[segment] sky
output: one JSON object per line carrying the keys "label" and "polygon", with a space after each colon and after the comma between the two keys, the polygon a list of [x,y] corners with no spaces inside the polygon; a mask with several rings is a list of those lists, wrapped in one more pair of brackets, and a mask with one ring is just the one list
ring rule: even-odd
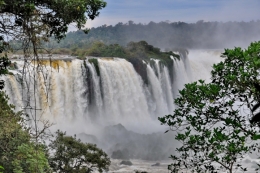
{"label": "sky", "polygon": [[247,21],[256,20],[260,19],[260,0],[105,0],[108,6],[101,10],[99,17],[98,17],[92,21],[88,20],[86,27],[90,28],[93,27],[97,27],[105,24],[108,25],[114,25],[120,22],[127,23],[130,19],[136,23],[148,24],[150,21],[159,22],[163,21],[176,22],[180,21],[188,23],[194,23],[200,20],[209,21],[220,21],[224,22],[231,21]]}

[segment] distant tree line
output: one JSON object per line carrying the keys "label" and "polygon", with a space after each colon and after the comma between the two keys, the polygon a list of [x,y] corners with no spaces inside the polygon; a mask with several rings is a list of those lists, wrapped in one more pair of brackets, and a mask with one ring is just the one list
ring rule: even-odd
{"label": "distant tree line", "polygon": [[47,47],[54,48],[70,48],[72,47],[83,48],[96,41],[100,41],[106,44],[117,44],[125,46],[132,41],[137,42],[143,40],[152,45],[161,48],[171,48],[206,49],[221,49],[230,47],[234,47],[234,45],[243,47],[253,41],[260,40],[260,21],[240,22],[205,22],[201,20],[195,23],[175,22],[171,23],[169,22],[161,22],[159,23],[151,22],[147,24],[137,24],[131,21],[125,24],[120,22],[114,26],[110,25],[103,25],[99,27],[90,29],[89,34],[84,34],[84,31],[75,31],[67,33],[67,37],[58,44],[54,42],[48,43]]}

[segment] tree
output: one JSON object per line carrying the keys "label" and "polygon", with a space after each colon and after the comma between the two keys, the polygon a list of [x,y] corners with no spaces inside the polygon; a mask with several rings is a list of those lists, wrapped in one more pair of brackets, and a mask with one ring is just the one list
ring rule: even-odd
{"label": "tree", "polygon": [[254,42],[245,51],[240,48],[226,49],[222,56],[225,60],[213,66],[211,82],[206,84],[203,80],[189,84],[186,84],[184,89],[180,91],[180,97],[174,100],[177,107],[172,114],[159,118],[160,122],[169,126],[170,130],[174,130],[177,134],[175,139],[181,143],[181,146],[176,149],[177,153],[171,156],[173,163],[167,168],[172,172],[178,172],[182,170],[191,170],[197,172],[218,172],[222,169],[231,173],[238,169],[248,170],[238,162],[244,157],[244,154],[258,151],[258,143],[252,141],[260,139],[259,130],[255,123],[252,122],[253,112],[253,108],[256,102],[259,102],[260,91],[257,87],[259,86],[260,50],[260,42]]}
{"label": "tree", "polygon": [[19,146],[23,143],[27,143],[29,140],[29,135],[22,127],[19,123],[22,119],[19,113],[18,114],[13,111],[14,106],[8,104],[7,97],[3,91],[1,91],[0,94],[0,144],[1,142],[0,151],[0,165],[1,165],[6,169],[3,171],[11,172],[12,168],[11,163],[13,161],[14,157],[13,153],[17,148]]}
{"label": "tree", "polygon": [[[48,37],[55,36],[55,38],[60,39],[64,37],[70,23],[75,23],[77,28],[79,29],[83,28],[88,18],[92,20],[99,15],[99,10],[105,7],[107,3],[102,0],[22,0],[0,0],[0,15],[1,13],[0,22],[0,33],[5,34],[9,36],[15,36],[25,33],[25,37],[31,37],[34,35],[27,35],[26,31],[30,30],[37,34],[41,34],[36,32],[40,28],[38,27],[44,28],[45,33]],[[37,19],[38,24],[36,26],[34,18],[38,18]]]}
{"label": "tree", "polygon": [[17,149],[13,151],[14,153],[17,157],[11,162],[14,168],[13,171],[15,173],[51,173],[51,170],[48,162],[48,158],[46,157],[45,146],[43,145],[37,146],[37,144],[31,142],[26,144],[25,143],[21,144]]}
{"label": "tree", "polygon": [[56,134],[57,135],[55,140],[51,142],[50,147],[54,152],[54,154],[50,156],[50,160],[49,161],[50,165],[55,172],[66,173],[70,172],[71,173],[89,173],[97,169],[100,173],[104,170],[108,171],[108,166],[110,165],[110,161],[105,152],[98,148],[97,148],[95,144],[83,143],[79,140],[76,139],[76,136],[73,137],[65,135],[67,134],[60,131],[57,131]]}
{"label": "tree", "polygon": [[[41,145],[37,150],[35,149],[38,144],[36,144],[30,141],[29,129],[24,127],[24,120],[22,117],[22,112],[14,113],[14,106],[8,104],[8,98],[2,90],[0,93],[0,144],[1,142],[0,151],[0,163],[5,169],[2,171],[5,173],[9,173],[38,172],[47,172],[49,168],[48,162],[44,148]],[[37,169],[35,168],[37,164]]]}

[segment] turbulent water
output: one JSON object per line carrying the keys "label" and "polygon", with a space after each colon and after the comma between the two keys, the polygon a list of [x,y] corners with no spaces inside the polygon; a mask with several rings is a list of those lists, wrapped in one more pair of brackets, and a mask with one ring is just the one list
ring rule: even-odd
{"label": "turbulent water", "polygon": [[[75,59],[64,59],[49,61],[41,61],[45,66],[37,76],[33,76],[26,75],[26,80],[21,80],[22,60],[16,62],[20,69],[13,71],[14,75],[6,76],[6,92],[10,97],[10,101],[15,105],[17,110],[24,108],[30,112],[36,108],[38,116],[49,120],[56,124],[51,128],[64,130],[71,134],[79,134],[87,136],[86,141],[97,142],[99,146],[103,147],[111,155],[120,145],[124,146],[130,141],[119,141],[124,138],[127,138],[126,133],[136,137],[131,140],[140,139],[152,139],[147,137],[138,136],[138,134],[149,134],[157,132],[163,133],[166,127],[161,126],[157,118],[171,113],[174,109],[174,100],[178,95],[178,90],[182,88],[185,83],[201,79],[209,80],[212,64],[220,61],[220,51],[192,51],[186,56],[182,56],[180,60],[173,60],[173,68],[168,68],[164,66],[156,59],[153,64],[146,63],[147,82],[139,74],[131,63],[123,59],[117,58],[98,58],[98,69],[91,62]],[[122,136],[116,137],[117,133],[113,131],[106,136],[113,136],[112,140],[107,139],[100,133],[104,133],[104,128],[120,124],[127,130]],[[157,160],[166,158],[171,154],[165,151],[164,156],[160,155],[151,159],[151,155],[137,156],[142,159]],[[126,168],[118,166],[116,159],[110,168],[115,172]],[[166,148],[174,147],[174,143],[171,138]],[[139,142],[133,142],[139,148]],[[141,148],[144,150],[150,146]],[[132,157],[138,159],[136,155]],[[166,166],[162,167],[166,170]]]}

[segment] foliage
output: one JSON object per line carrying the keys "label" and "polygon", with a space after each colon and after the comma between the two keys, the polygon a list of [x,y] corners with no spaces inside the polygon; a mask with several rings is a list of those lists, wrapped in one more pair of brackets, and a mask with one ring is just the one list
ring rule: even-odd
{"label": "foliage", "polygon": [[[162,63],[166,65],[172,63],[172,59],[169,57],[172,56],[176,59],[179,59],[180,57],[179,55],[172,52],[173,51],[164,52],[162,51],[158,48],[154,47],[146,42],[145,41],[135,42],[129,42],[127,46],[123,47],[118,44],[113,44],[107,45],[102,42],[96,41],[98,42],[93,42],[92,44],[88,45],[82,49],[74,47],[69,50],[70,49],[54,49],[53,51],[54,53],[58,53],[62,50],[60,54],[72,52],[72,54],[70,55],[82,57],[86,56],[103,57],[117,57],[124,58],[128,60],[132,58],[150,61],[150,59],[157,59],[161,60]],[[179,49],[175,52],[177,52],[181,50],[180,52],[186,54],[186,49]]]}
{"label": "foliage", "polygon": [[13,105],[9,105],[8,102],[7,97],[3,91],[1,91],[0,94],[0,144],[1,142],[0,151],[0,165],[1,165],[5,168],[4,172],[12,172],[12,167],[11,163],[15,158],[16,157],[13,153],[17,148],[19,146],[23,143],[27,143],[29,140],[29,135],[22,127],[19,123],[21,120],[20,113],[15,114],[13,110],[14,106]]}
{"label": "foliage", "polygon": [[4,173],[1,171],[5,169],[1,166],[0,165],[0,170],[1,172],[0,173]]}
{"label": "foliage", "polygon": [[0,4],[1,5],[0,14],[4,17],[0,21],[2,27],[0,29],[0,33],[6,34],[11,36],[16,35],[22,33],[28,29],[33,30],[34,34],[41,34],[36,32],[39,28],[33,23],[27,22],[37,19],[38,25],[45,28],[45,32],[48,37],[53,36],[59,40],[64,37],[70,23],[75,23],[78,29],[83,28],[88,18],[92,20],[99,15],[99,10],[105,7],[107,3],[102,0],[59,0],[55,1],[51,0],[33,0],[35,1],[27,0],[22,1],[18,0],[2,0]]}
{"label": "foliage", "polygon": [[107,45],[101,42],[94,42],[90,48],[86,51],[85,55],[89,56],[102,57],[124,57],[126,56],[126,52],[125,52],[124,48],[117,44],[109,45]]}
{"label": "foliage", "polygon": [[[14,106],[8,104],[8,98],[2,90],[0,93],[0,144],[1,142],[0,151],[0,163],[5,169],[2,171],[5,173],[10,173],[15,172],[13,173],[33,172],[47,172],[48,168],[48,163],[46,155],[44,150],[39,146],[38,148],[36,144],[30,142],[29,129],[25,129],[23,126],[23,120],[21,112],[15,113],[13,112]],[[35,170],[37,165],[37,171]],[[37,147],[37,150],[34,148]]]}
{"label": "foliage", "polygon": [[19,156],[12,161],[12,166],[13,164],[14,168],[13,172],[16,173],[28,173],[26,172],[35,173],[45,173],[50,172],[50,169],[47,157],[46,156],[45,150],[43,145],[36,145],[32,143],[27,143],[29,144],[21,144],[17,149],[15,152],[15,155]]}
{"label": "foliage", "polygon": [[[154,47],[146,42],[145,41],[135,42],[129,42],[127,46],[125,47],[121,46],[118,44],[113,44],[107,45],[102,42],[97,41],[99,42],[95,42],[83,49],[76,48],[72,48],[71,51],[73,52],[72,55],[77,56],[84,56],[105,57],[117,57],[124,58],[128,60],[132,58],[135,58],[143,60],[150,61],[150,59],[158,59],[162,61],[165,65],[172,63],[172,59],[169,57],[172,56],[177,59],[181,58],[180,57],[179,55],[174,53],[171,51],[166,52],[162,52],[159,48]],[[61,49],[54,49],[54,52],[56,52]],[[65,51],[67,49],[63,49],[65,53]]]}
{"label": "foliage", "polygon": [[171,172],[178,172],[182,170],[191,170],[197,172],[219,172],[221,169],[230,172],[230,173],[237,169],[248,170],[239,164],[240,159],[244,158],[244,154],[253,152],[258,149],[258,143],[252,141],[260,139],[258,129],[254,124],[250,124],[250,120],[254,116],[251,110],[256,101],[259,101],[260,90],[255,87],[260,85],[258,78],[260,65],[259,64],[260,42],[256,42],[251,44],[246,51],[240,48],[230,49],[226,49],[222,56],[226,59],[213,67],[212,74],[212,82],[206,83],[202,80],[190,84],[186,84],[184,89],[180,91],[180,97],[175,100],[177,107],[174,111],[173,115],[169,115],[159,118],[162,124],[167,124],[173,130],[177,132],[175,139],[181,143],[181,147],[177,148],[177,154],[171,156],[174,162],[168,167]]}
{"label": "foliage", "polygon": [[108,170],[108,166],[110,165],[110,161],[106,153],[101,150],[102,149],[97,148],[95,144],[83,143],[79,140],[76,139],[76,136],[73,137],[65,135],[67,134],[60,131],[55,132],[57,135],[55,140],[50,144],[50,148],[54,150],[56,152],[51,156],[49,161],[50,165],[55,172],[68,173],[66,172],[75,173],[84,173],[88,172],[89,173],[93,171],[94,170],[98,170],[100,173],[104,170]]}
{"label": "foliage", "polygon": [[[0,36],[0,75],[4,75],[8,74],[8,70],[7,67],[10,66],[11,62],[8,58],[7,56],[7,52],[9,48],[9,44],[4,41],[2,36]],[[1,91],[4,87],[4,80],[1,79],[0,82],[0,89]]]}
{"label": "foliage", "polygon": [[169,57],[172,56],[177,59],[181,58],[176,54],[170,51],[168,52],[161,52],[161,50],[160,49],[148,44],[146,41],[141,41],[139,42],[132,42],[128,43],[126,48],[130,54],[128,57],[129,58],[131,57],[145,59],[151,59],[149,58],[155,59],[159,59],[166,65],[168,64],[172,64],[172,59]]}

